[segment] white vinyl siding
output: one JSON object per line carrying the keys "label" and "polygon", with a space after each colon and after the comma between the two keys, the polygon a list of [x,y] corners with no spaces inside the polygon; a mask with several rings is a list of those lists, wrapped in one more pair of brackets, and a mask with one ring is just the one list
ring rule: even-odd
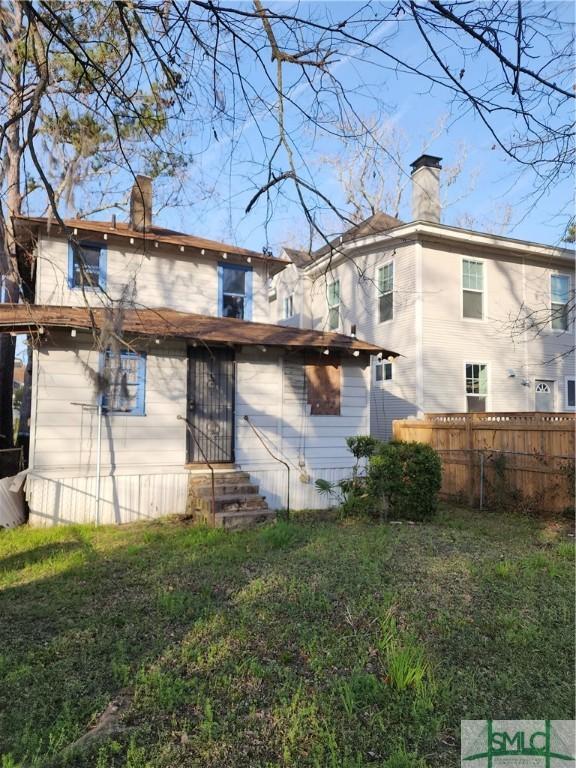
{"label": "white vinyl siding", "polygon": [[[340,283],[340,329],[348,333],[355,324],[357,336],[403,355],[393,363],[393,378],[380,385],[375,382],[375,362],[369,370],[373,384],[371,392],[370,411],[371,421],[370,432],[381,439],[391,438],[391,420],[417,415],[415,353],[416,344],[415,321],[415,306],[417,299],[415,288],[415,245],[407,242],[392,249],[384,248],[380,245],[373,250],[366,249],[353,259],[346,259],[333,264],[327,277],[326,270],[310,273],[306,285],[312,327],[318,330],[325,330],[327,326],[325,310],[326,304],[327,278],[338,279]],[[394,322],[379,323],[378,269],[393,261],[394,267]]]}
{"label": "white vinyl siding", "polygon": [[463,317],[469,319],[483,319],[484,315],[484,263],[476,260],[464,259],[462,263],[462,307]]}
{"label": "white vinyl siding", "polygon": [[[144,253],[140,245],[117,241],[112,237],[107,241],[105,251],[106,261],[105,270],[106,296],[96,288],[89,291],[70,287],[69,278],[69,245],[66,239],[43,235],[39,239],[37,249],[35,303],[62,306],[101,306],[107,303],[107,296],[129,307],[132,303],[137,307],[160,308],[166,307],[179,311],[218,316],[219,312],[218,279],[218,260],[207,255],[179,251],[176,246],[155,248],[150,243]],[[258,262],[252,261],[252,320],[260,322],[272,322],[268,297],[266,266]],[[234,263],[234,257],[229,254],[228,263]]]}
{"label": "white vinyl siding", "polygon": [[[346,445],[346,436],[369,432],[369,368],[364,369],[356,357],[342,360],[341,416],[309,416],[304,383],[304,360],[270,349],[265,353],[252,348],[237,352],[235,406],[236,460],[241,469],[249,472],[273,508],[281,508],[286,502],[286,468],[273,460],[243,418],[246,414],[264,435],[272,450],[291,464],[291,507],[322,507],[326,503],[317,493],[313,482],[318,476],[336,481],[350,474],[353,461]],[[31,525],[48,525],[57,522],[89,522],[95,515],[98,418],[96,390],[86,373],[86,365],[97,371],[101,355],[91,348],[91,334],[80,333],[73,339],[68,332],[53,332],[52,343],[34,352],[34,406],[31,429],[30,464],[27,495],[31,506]],[[186,413],[187,351],[185,342],[163,342],[162,348],[150,343],[147,353],[146,415],[138,419],[122,413],[103,416],[101,437],[102,499],[101,522],[124,522],[185,512],[188,471],[186,467],[186,433],[184,423],[176,417]]]}
{"label": "white vinyl siding", "polygon": [[[95,374],[101,370],[101,354],[92,347],[92,334],[79,332],[74,339],[66,332],[52,332],[53,343],[34,353],[33,393],[34,405],[31,434],[30,463],[32,468],[42,470],[64,469],[70,472],[92,472],[96,469],[98,421],[97,414],[98,392],[87,372],[90,368]],[[145,399],[145,415],[137,417],[133,413],[117,411],[103,417],[101,452],[102,467],[107,471],[162,471],[171,467],[183,467],[185,463],[185,428],[176,416],[185,414],[185,401],[187,364],[185,343],[163,341],[161,348],[153,344],[146,355]],[[145,392],[141,390],[142,413]]]}
{"label": "white vinyl siding", "polygon": [[393,319],[394,311],[394,267],[393,262],[389,262],[378,269],[377,288],[378,286],[378,322],[382,323]]}

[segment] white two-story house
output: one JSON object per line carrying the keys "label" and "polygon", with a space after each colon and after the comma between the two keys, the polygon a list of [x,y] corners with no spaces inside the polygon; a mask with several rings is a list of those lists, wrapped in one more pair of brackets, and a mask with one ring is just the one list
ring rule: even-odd
{"label": "white two-story house", "polygon": [[377,344],[385,341],[402,356],[394,361],[380,355],[372,361],[371,434],[384,438],[391,436],[391,420],[433,412],[501,411],[575,411],[574,304],[574,251],[440,224],[440,158],[424,155],[413,164],[413,221],[405,223],[380,213],[345,233],[342,237],[310,254],[287,249],[285,255],[295,262],[275,278],[274,302],[278,322],[297,327],[357,334]]}
{"label": "white two-story house", "polygon": [[[210,489],[211,509],[223,525],[232,514],[263,517],[268,509],[314,507],[324,505],[313,484],[318,476],[335,481],[350,473],[353,462],[344,439],[370,430],[370,356],[386,349],[342,333],[270,325],[268,296],[271,279],[288,264],[284,259],[156,227],[151,222],[151,182],[139,176],[133,192],[130,224],[77,220],[61,223],[23,216],[17,220],[19,241],[35,263],[34,304],[0,304],[0,331],[29,334],[33,349],[32,406],[26,495],[32,524],[45,525],[60,522],[123,522],[186,511],[190,487]],[[218,500],[212,485],[213,471],[218,481]]]}

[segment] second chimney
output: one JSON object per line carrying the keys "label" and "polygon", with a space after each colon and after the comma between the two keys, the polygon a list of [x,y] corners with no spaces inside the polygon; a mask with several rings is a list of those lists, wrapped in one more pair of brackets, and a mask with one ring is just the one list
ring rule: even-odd
{"label": "second chimney", "polygon": [[152,223],[152,181],[151,177],[143,175],[137,175],[131,191],[130,204],[130,227],[135,230],[142,231],[149,229]]}
{"label": "second chimney", "polygon": [[441,215],[440,194],[440,183],[441,157],[423,154],[411,164],[412,170],[412,216],[415,221],[419,220],[439,223]]}

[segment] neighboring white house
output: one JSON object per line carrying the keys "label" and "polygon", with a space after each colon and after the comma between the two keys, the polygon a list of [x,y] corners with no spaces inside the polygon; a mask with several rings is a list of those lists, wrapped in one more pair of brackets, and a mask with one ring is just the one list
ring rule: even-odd
{"label": "neighboring white house", "polygon": [[[318,477],[336,480],[350,473],[352,462],[344,438],[369,431],[370,357],[383,348],[343,334],[294,329],[265,324],[270,312],[268,297],[270,280],[287,262],[259,253],[154,227],[147,211],[151,190],[143,191],[144,215],[135,203],[130,226],[114,222],[67,221],[64,228],[42,218],[18,218],[19,242],[36,256],[35,304],[0,305],[0,330],[30,334],[34,340],[32,405],[27,490],[31,524],[84,521],[123,522],[185,511],[190,476],[206,470],[206,461],[221,470],[245,470],[273,509],[284,507],[287,500],[287,469],[269,453],[287,462],[291,472],[291,507],[323,507],[313,482]],[[148,183],[139,177],[140,188]]]}
{"label": "neighboring white house", "polygon": [[371,434],[388,439],[392,420],[429,412],[575,410],[574,305],[574,251],[440,224],[439,196],[440,158],[423,155],[413,165],[413,221],[407,224],[380,213],[345,233],[343,237],[311,254],[287,249],[285,255],[295,262],[273,280],[277,322],[302,328],[322,329],[349,333],[353,330],[376,345],[384,341],[402,355],[394,361],[374,357],[372,363]]}

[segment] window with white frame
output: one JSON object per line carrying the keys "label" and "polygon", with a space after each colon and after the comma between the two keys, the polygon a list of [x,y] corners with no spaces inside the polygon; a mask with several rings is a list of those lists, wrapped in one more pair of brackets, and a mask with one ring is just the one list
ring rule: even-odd
{"label": "window with white frame", "polygon": [[463,262],[462,285],[463,289],[463,317],[470,319],[483,319],[484,313],[484,263],[476,260],[464,259]]}
{"label": "window with white frame", "polygon": [[285,297],[284,300],[283,313],[284,319],[288,319],[294,316],[294,296],[295,295],[291,294]]}
{"label": "window with white frame", "polygon": [[568,275],[554,274],[551,277],[551,325],[553,330],[568,330],[568,307],[570,295],[570,279]]}
{"label": "window with white frame", "polygon": [[488,389],[488,369],[486,364],[480,363],[465,363],[467,412],[486,412]]}
{"label": "window with white frame", "polygon": [[328,284],[327,289],[328,319],[328,326],[329,330],[335,330],[339,328],[340,324],[340,280],[336,280]]}
{"label": "window with white frame", "polygon": [[388,381],[392,380],[392,363],[388,361],[384,361],[380,359],[376,358],[375,365],[375,381],[377,382]]}
{"label": "window with white frame", "polygon": [[576,379],[573,377],[566,377],[565,382],[565,396],[566,408],[570,410],[576,410]]}
{"label": "window with white frame", "polygon": [[103,368],[105,387],[102,397],[102,406],[106,411],[137,415],[144,415],[145,391],[146,354],[125,350],[118,352],[108,350],[104,353]]}
{"label": "window with white frame", "polygon": [[393,319],[393,300],[394,276],[393,261],[379,268],[377,274],[378,300],[378,316],[379,322],[384,322]]}
{"label": "window with white frame", "polygon": [[234,264],[219,264],[218,269],[219,282],[218,286],[219,298],[219,316],[247,320],[252,320],[252,268]]}

